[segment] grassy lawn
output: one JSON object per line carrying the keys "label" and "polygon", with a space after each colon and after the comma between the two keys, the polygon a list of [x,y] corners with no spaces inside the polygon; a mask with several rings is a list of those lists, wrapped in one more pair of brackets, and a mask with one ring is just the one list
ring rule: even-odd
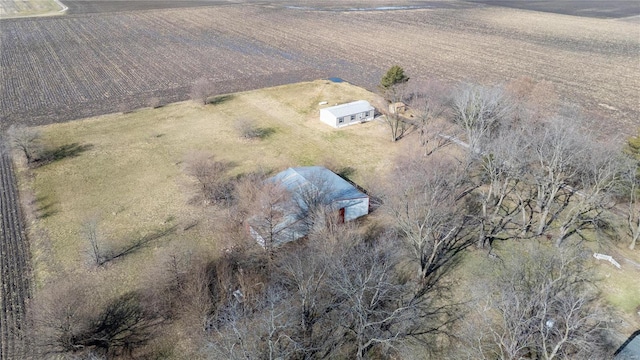
{"label": "grassy lawn", "polygon": [[[399,148],[390,142],[386,126],[378,121],[337,130],[319,122],[319,102],[340,103],[360,99],[374,100],[375,95],[353,85],[316,81],[235,94],[223,98],[215,105],[204,106],[193,102],[176,103],[156,109],[144,109],[126,114],[115,114],[43,127],[44,143],[53,148],[66,148],[69,156],[33,170],[29,182],[34,190],[39,217],[31,229],[45,233],[46,245],[36,246],[35,265],[37,282],[41,283],[54,273],[88,271],[88,243],[83,237],[82,226],[88,219],[97,218],[105,246],[121,248],[137,239],[175,226],[177,230],[153,242],[149,246],[109,265],[110,279],[122,290],[137,286],[150,262],[171,244],[189,242],[189,247],[216,251],[217,243],[206,230],[211,220],[200,205],[189,205],[195,187],[192,180],[184,173],[183,162],[186,156],[194,151],[211,153],[219,160],[233,162],[232,175],[263,169],[269,172],[276,172],[291,166],[320,164],[330,159],[339,166],[354,168],[352,179],[366,187],[365,179],[373,178],[385,170]],[[240,137],[233,124],[239,118],[250,118],[271,133],[263,140],[246,140]]]}
{"label": "grassy lawn", "polygon": [[[234,94],[211,99],[216,104],[204,106],[191,101],[167,105],[157,109],[143,109],[127,114],[115,114],[41,127],[48,148],[60,150],[60,159],[29,171],[20,171],[20,183],[33,191],[37,217],[30,226],[37,287],[67,274],[88,276],[101,282],[108,298],[149,284],[172,251],[181,251],[218,253],[225,244],[211,230],[217,219],[210,210],[191,202],[195,193],[195,181],[184,173],[184,161],[192,152],[204,152],[234,164],[230,171],[230,177],[260,169],[273,173],[288,167],[329,163],[353,169],[350,178],[366,188],[390,168],[395,157],[412,144],[412,136],[396,144],[389,141],[389,131],[383,123],[376,121],[335,130],[319,121],[319,102],[326,101],[331,105],[361,99],[373,101],[376,95],[351,85],[320,80]],[[607,301],[615,307],[628,322],[622,332],[632,332],[640,323],[635,313],[640,305],[640,279],[637,269],[623,264],[623,270],[593,261],[603,281],[599,285]],[[83,223],[97,218],[102,247],[120,249],[144,237],[167,231],[143,247],[98,269],[89,264],[89,244],[83,234]],[[470,251],[452,277],[460,290],[455,296],[468,300],[468,290],[476,280],[475,274],[486,272],[488,259],[484,251]],[[233,126],[239,118],[254,120],[269,135],[260,140],[245,140]],[[503,255],[519,243],[497,243],[496,253]],[[640,263],[635,251],[622,254]]]}
{"label": "grassy lawn", "polygon": [[38,16],[59,14],[61,7],[53,0],[2,0],[0,3],[0,18],[20,17],[27,16]]}

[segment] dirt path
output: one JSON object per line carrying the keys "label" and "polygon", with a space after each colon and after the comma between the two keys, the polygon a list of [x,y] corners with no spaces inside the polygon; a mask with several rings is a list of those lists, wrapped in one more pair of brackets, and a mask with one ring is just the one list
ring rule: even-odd
{"label": "dirt path", "polygon": [[24,331],[26,323],[25,318],[25,305],[30,296],[30,278],[29,253],[20,213],[18,197],[11,160],[8,154],[0,151],[0,276],[1,280],[0,297],[1,312],[0,317],[0,359],[14,359],[25,358],[27,349]]}

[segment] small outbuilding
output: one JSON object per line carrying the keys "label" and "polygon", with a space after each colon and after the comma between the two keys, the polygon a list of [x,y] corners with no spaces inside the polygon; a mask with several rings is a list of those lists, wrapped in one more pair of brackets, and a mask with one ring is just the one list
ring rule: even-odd
{"label": "small outbuilding", "polygon": [[375,109],[368,101],[362,100],[352,102],[335,106],[324,108],[320,110],[320,120],[324,123],[336,128],[340,127],[373,120],[375,113]]}
{"label": "small outbuilding", "polygon": [[396,103],[389,104],[389,112],[392,114],[402,114],[406,112],[406,104],[405,104],[402,102],[394,102]]}
{"label": "small outbuilding", "polygon": [[277,224],[272,223],[273,216],[255,216],[248,220],[248,229],[251,236],[264,247],[268,237],[274,247],[299,239],[307,235],[311,229],[310,222],[305,218],[311,214],[309,207],[320,203],[329,213],[335,214],[339,222],[344,222],[353,220],[368,214],[369,206],[369,196],[350,183],[331,171],[320,166],[289,168],[266,180],[265,182],[276,185],[289,195],[282,197],[282,203],[276,207],[280,213]]}

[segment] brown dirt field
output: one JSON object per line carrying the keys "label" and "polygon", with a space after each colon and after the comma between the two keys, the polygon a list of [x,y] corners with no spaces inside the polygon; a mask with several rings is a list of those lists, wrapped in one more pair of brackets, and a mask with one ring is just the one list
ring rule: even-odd
{"label": "brown dirt field", "polygon": [[640,3],[636,1],[622,0],[608,0],[604,1],[592,0],[528,0],[524,1],[520,0],[466,0],[470,2],[480,3],[489,5],[539,11],[560,14],[601,18],[621,18],[638,15],[640,14]]}
{"label": "brown dirt field", "polygon": [[24,232],[18,198],[18,194],[15,184],[14,174],[10,156],[0,148],[0,285],[0,359],[17,359],[25,357],[27,349],[25,327],[26,306],[30,297],[31,281],[29,247]]}
{"label": "brown dirt field", "polygon": [[166,102],[186,99],[192,81],[205,76],[216,82],[219,94],[336,75],[373,91],[383,71],[395,63],[403,66],[411,77],[437,77],[451,82],[466,81],[500,83],[524,75],[553,82],[562,99],[580,105],[592,120],[586,124],[611,135],[627,135],[634,132],[639,123],[638,95],[640,91],[640,38],[636,24],[621,21],[586,18],[495,7],[451,7],[389,11],[317,11],[286,7],[280,3],[274,5],[230,5],[183,9],[139,11],[102,14],[76,15],[54,18],[2,20],[1,26],[0,79],[0,125],[5,126],[14,122],[41,124],[67,120],[144,106],[154,96]]}

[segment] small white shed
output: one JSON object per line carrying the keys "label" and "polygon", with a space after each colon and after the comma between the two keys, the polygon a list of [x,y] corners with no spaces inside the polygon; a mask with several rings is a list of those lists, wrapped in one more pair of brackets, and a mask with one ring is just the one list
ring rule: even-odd
{"label": "small white shed", "polygon": [[374,119],[375,108],[367,101],[362,100],[326,108],[320,110],[320,120],[329,125],[336,128],[372,120]]}

